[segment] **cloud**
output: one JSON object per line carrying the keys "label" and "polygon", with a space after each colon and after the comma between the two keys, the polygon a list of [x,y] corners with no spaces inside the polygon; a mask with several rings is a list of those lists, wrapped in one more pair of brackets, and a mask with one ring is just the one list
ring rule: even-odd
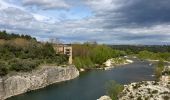
{"label": "cloud", "polygon": [[[20,5],[16,4],[12,4],[4,1],[0,1],[0,30],[5,29],[10,32],[22,33],[26,33],[36,37],[40,40],[48,40],[48,38],[59,38],[66,42],[74,42],[78,41],[82,42],[90,40],[91,41],[95,40],[101,43],[127,44],[157,44],[170,43],[170,13],[169,15],[170,8],[169,6],[170,2],[167,0],[106,0],[82,0],[81,2],[78,0],[73,0],[74,2],[78,1],[76,5],[66,0],[55,0],[55,2],[51,0],[24,0]],[[57,19],[57,17],[52,18],[47,15],[51,14],[51,16],[56,16],[55,13],[64,8],[66,14],[67,12],[66,8],[71,11],[73,6],[73,9],[78,9],[79,6],[88,8],[92,13],[89,17],[74,19]],[[45,10],[36,10],[32,11],[29,7],[33,7],[35,6],[41,9],[47,9]],[[77,14],[82,11],[77,10]]]}
{"label": "cloud", "polygon": [[66,9],[70,8],[70,5],[66,2],[63,0],[23,0],[23,2],[22,2],[24,6],[33,6],[34,5],[43,9],[58,9],[58,8],[62,9]]}
{"label": "cloud", "polygon": [[[170,21],[170,13],[169,15],[170,9],[170,5],[169,7],[170,1],[168,0],[128,0],[100,0],[102,2],[97,2],[98,0],[87,0],[88,3],[94,10],[97,18],[102,18],[104,23],[109,23],[104,26],[106,28],[111,28],[125,26],[129,26],[129,25],[134,27],[137,26],[148,26],[148,27],[156,24],[169,23]],[[101,11],[102,10],[104,11]]]}

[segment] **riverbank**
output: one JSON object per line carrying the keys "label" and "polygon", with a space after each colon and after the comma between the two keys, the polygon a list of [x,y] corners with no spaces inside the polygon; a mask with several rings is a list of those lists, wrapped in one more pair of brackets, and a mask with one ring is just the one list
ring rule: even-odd
{"label": "riverbank", "polygon": [[95,69],[100,70],[110,70],[116,67],[118,67],[124,65],[130,64],[134,62],[133,60],[125,58],[110,58],[112,59],[108,59],[105,63],[104,61],[103,65],[100,65],[96,64],[97,67],[95,68],[90,68],[86,69],[82,68],[79,69],[81,73],[82,72],[89,70],[97,70]]}
{"label": "riverbank", "polygon": [[104,67],[104,70],[109,70],[116,67],[123,65],[129,64],[134,62],[134,61],[129,59],[123,58],[111,58],[113,59],[109,59],[103,64],[107,67]]}
{"label": "riverbank", "polygon": [[3,100],[12,96],[18,95],[29,91],[39,89],[47,86],[54,83],[70,80],[75,78],[79,76],[79,72],[75,66],[71,65],[65,67],[55,66],[44,66],[36,70],[31,71],[33,72],[29,72],[19,73],[9,74],[0,78],[0,100]]}
{"label": "riverbank", "polygon": [[152,67],[150,67],[148,62],[144,62],[139,60],[135,60],[134,58],[134,63],[126,65],[121,66],[117,68],[115,68],[111,70],[91,70],[81,73],[81,74],[78,78],[65,82],[63,82],[51,85],[46,87],[42,89],[40,89],[19,95],[13,97],[6,100],[56,100],[56,98],[59,100],[97,100],[100,96],[105,95],[106,91],[106,84],[111,80],[117,80],[117,82],[124,84],[128,84],[132,82],[137,82],[145,80],[154,80],[154,78],[150,75],[153,75],[153,71]]}
{"label": "riverbank", "polygon": [[[134,83],[128,84],[130,85],[126,85],[123,87],[125,87],[123,91],[120,95],[119,100],[132,100],[130,99],[139,100],[148,100],[146,99],[155,100],[169,100],[170,98],[170,85],[169,81],[170,77],[165,76],[161,76],[163,77],[160,79],[164,79],[158,82],[154,81],[146,81]],[[169,78],[168,80],[164,80],[165,78],[166,77],[166,79]]]}
{"label": "riverbank", "polygon": [[[170,98],[170,66],[165,66],[163,72],[162,71],[162,75],[159,80],[160,81],[148,81],[134,82],[127,85],[124,85],[124,89],[123,90],[118,96],[118,100],[146,100],[150,99],[148,100],[169,100]],[[109,99],[104,99],[107,100],[111,100]]]}

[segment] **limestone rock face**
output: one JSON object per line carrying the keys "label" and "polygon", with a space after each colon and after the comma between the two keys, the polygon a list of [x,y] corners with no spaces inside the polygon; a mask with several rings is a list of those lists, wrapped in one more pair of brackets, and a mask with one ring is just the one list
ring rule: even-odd
{"label": "limestone rock face", "polygon": [[73,79],[79,76],[79,72],[76,68],[75,66],[60,67],[56,66],[44,66],[44,67],[34,71],[27,73],[18,73],[13,75],[9,75],[0,78],[0,100],[2,100],[12,96],[24,93],[31,90],[34,90],[45,87],[46,86],[55,83],[69,80]]}

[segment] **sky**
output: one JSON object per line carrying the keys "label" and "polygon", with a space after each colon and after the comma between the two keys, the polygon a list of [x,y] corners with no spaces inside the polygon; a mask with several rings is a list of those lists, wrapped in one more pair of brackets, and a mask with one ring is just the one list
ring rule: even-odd
{"label": "sky", "polygon": [[97,41],[98,43],[113,44],[151,44],[153,45],[170,44],[170,0],[0,0],[0,30],[5,30],[12,33],[26,34],[35,37],[40,41],[47,41],[52,38],[54,39],[57,38],[66,43],[80,42],[91,41]]}

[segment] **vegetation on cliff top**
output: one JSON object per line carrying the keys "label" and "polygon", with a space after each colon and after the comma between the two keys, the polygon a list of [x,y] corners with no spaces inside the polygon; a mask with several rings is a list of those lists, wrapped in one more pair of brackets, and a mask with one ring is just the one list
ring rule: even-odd
{"label": "vegetation on cliff top", "polygon": [[35,40],[37,39],[30,37],[32,36],[25,35],[9,34],[5,32],[7,31],[0,31],[0,75],[5,75],[10,71],[31,71],[31,70],[36,68],[37,67],[41,64],[58,64],[56,65],[62,64],[67,62],[68,58],[64,55],[57,55],[53,48],[53,46],[49,43],[40,43]]}

